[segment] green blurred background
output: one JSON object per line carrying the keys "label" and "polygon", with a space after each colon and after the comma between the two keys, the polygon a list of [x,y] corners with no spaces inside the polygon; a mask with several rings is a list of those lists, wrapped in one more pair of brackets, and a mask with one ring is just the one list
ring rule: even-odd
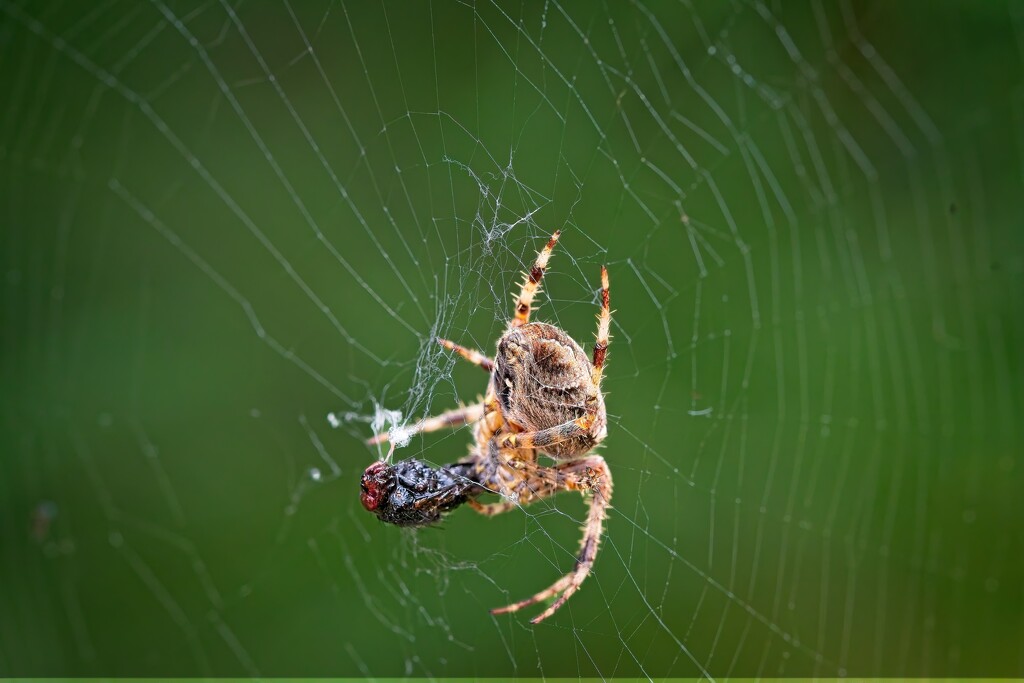
{"label": "green blurred background", "polygon": [[[1024,13],[1007,3],[435,2],[0,2],[0,270],[3,274],[0,474],[0,676],[275,675],[551,676],[1024,675],[1024,547],[1021,348],[1024,341]],[[487,610],[542,589],[571,567],[585,507],[571,495],[489,520],[459,509],[439,528],[412,533],[381,525],[357,505],[358,475],[379,453],[362,442],[391,410],[407,421],[476,398],[486,379],[431,344],[437,334],[490,351],[503,328],[519,274],[555,227],[563,230],[538,317],[562,325],[583,343],[592,339],[600,263],[609,264],[615,315],[607,382],[610,429],[603,453],[615,474],[615,506],[593,576],[558,615],[533,628],[525,615],[491,617]],[[462,430],[416,438],[396,455],[446,463],[464,455],[471,436]]]}

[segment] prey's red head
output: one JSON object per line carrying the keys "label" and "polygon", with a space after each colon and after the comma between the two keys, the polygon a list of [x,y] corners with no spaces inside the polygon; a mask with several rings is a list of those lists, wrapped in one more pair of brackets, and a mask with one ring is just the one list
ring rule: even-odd
{"label": "prey's red head", "polygon": [[364,472],[361,479],[361,494],[360,499],[363,506],[367,511],[374,512],[388,496],[394,484],[394,473],[392,468],[381,460],[370,465]]}

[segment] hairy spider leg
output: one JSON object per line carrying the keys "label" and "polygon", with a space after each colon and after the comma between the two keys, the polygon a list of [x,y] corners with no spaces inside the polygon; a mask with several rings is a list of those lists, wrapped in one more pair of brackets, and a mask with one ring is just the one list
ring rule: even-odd
{"label": "hairy spider leg", "polygon": [[518,502],[506,501],[491,503],[481,503],[475,499],[469,501],[470,507],[477,512],[485,516],[493,516],[507,512],[516,509],[520,506]]}
{"label": "hairy spider leg", "polygon": [[609,290],[609,280],[606,266],[602,266],[601,273],[602,290],[601,294],[602,300],[601,310],[598,316],[599,321],[596,341],[593,351],[593,360],[592,381],[596,386],[600,386],[602,378],[604,364],[609,343],[610,322],[611,318]]}
{"label": "hairy spider leg", "polygon": [[499,448],[538,449],[575,438],[589,432],[596,418],[596,413],[588,412],[581,417],[540,431],[509,432],[497,437]]}
{"label": "hairy spider leg", "polygon": [[612,479],[604,459],[600,456],[591,456],[563,463],[551,468],[537,467],[534,476],[527,479],[525,484],[532,485],[533,502],[565,490],[576,490],[592,496],[583,536],[574,569],[546,589],[527,599],[490,611],[494,614],[509,613],[559,595],[558,599],[539,615],[530,620],[534,625],[551,616],[577,591],[590,572],[599,546],[612,492]]}
{"label": "hairy spider leg", "polygon": [[[409,436],[419,433],[431,432],[446,428],[454,428],[481,420],[485,413],[483,402],[446,411],[439,415],[422,419],[408,432]],[[389,431],[375,436],[366,442],[370,445],[374,445],[389,442]]]}
{"label": "hairy spider leg", "polygon": [[560,230],[556,230],[546,244],[539,253],[532,268],[524,277],[520,292],[516,298],[515,315],[510,323],[510,327],[518,327],[529,322],[534,297],[539,290],[541,281],[545,274],[552,251],[560,236]]}
{"label": "hairy spider leg", "polygon": [[479,366],[490,374],[494,367],[494,361],[475,349],[468,348],[446,339],[437,338],[437,342],[445,348],[454,351],[468,361]]}

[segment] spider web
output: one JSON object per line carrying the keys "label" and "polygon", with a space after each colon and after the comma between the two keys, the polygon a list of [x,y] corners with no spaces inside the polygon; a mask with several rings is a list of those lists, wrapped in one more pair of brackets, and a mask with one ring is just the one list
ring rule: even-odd
{"label": "spider web", "polygon": [[[1020,514],[1024,262],[1020,227],[1024,150],[1024,16],[1017,5],[830,3],[469,3],[21,2],[0,0],[0,163],[3,229],[0,676],[661,676],[1024,675],[1024,519]],[[532,628],[524,614],[494,617],[487,610],[533,594],[572,568],[585,508],[568,493],[489,520],[460,509],[439,528],[410,532],[380,525],[357,504],[358,475],[380,452],[363,444],[367,436],[476,399],[486,378],[432,342],[437,335],[490,352],[505,326],[520,275],[555,227],[563,229],[536,315],[591,343],[601,264],[608,263],[614,314],[608,372],[609,437],[601,451],[615,476],[614,506],[592,577],[552,619]],[[464,456],[471,434],[462,430],[412,437],[396,454],[442,464]]]}

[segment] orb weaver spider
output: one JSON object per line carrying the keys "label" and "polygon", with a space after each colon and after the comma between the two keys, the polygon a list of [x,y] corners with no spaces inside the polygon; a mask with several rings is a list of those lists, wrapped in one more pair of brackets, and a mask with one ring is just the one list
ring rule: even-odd
{"label": "orb weaver spider", "polygon": [[[549,587],[524,600],[491,611],[496,614],[514,611],[559,596],[548,608],[530,621],[535,624],[551,616],[581,587],[595,561],[612,492],[612,479],[604,458],[590,453],[607,435],[607,417],[601,381],[609,340],[610,315],[608,269],[601,267],[601,301],[597,337],[591,360],[568,334],[554,325],[530,321],[534,301],[560,233],[556,231],[539,253],[531,270],[525,275],[508,328],[498,341],[494,359],[448,340],[437,339],[441,345],[488,372],[490,377],[483,401],[420,420],[413,432],[426,432],[473,424],[474,443],[468,459],[436,469],[414,459],[391,465],[381,460],[370,465],[361,478],[361,504],[383,521],[401,526],[424,526],[439,521],[443,514],[467,502],[478,513],[490,516],[503,513],[565,491],[578,491],[591,500],[574,569]],[[501,495],[502,502],[481,503],[476,498],[487,491]],[[368,440],[371,445],[387,442],[390,436],[385,433]],[[547,467],[537,460],[542,454],[555,462]]]}

